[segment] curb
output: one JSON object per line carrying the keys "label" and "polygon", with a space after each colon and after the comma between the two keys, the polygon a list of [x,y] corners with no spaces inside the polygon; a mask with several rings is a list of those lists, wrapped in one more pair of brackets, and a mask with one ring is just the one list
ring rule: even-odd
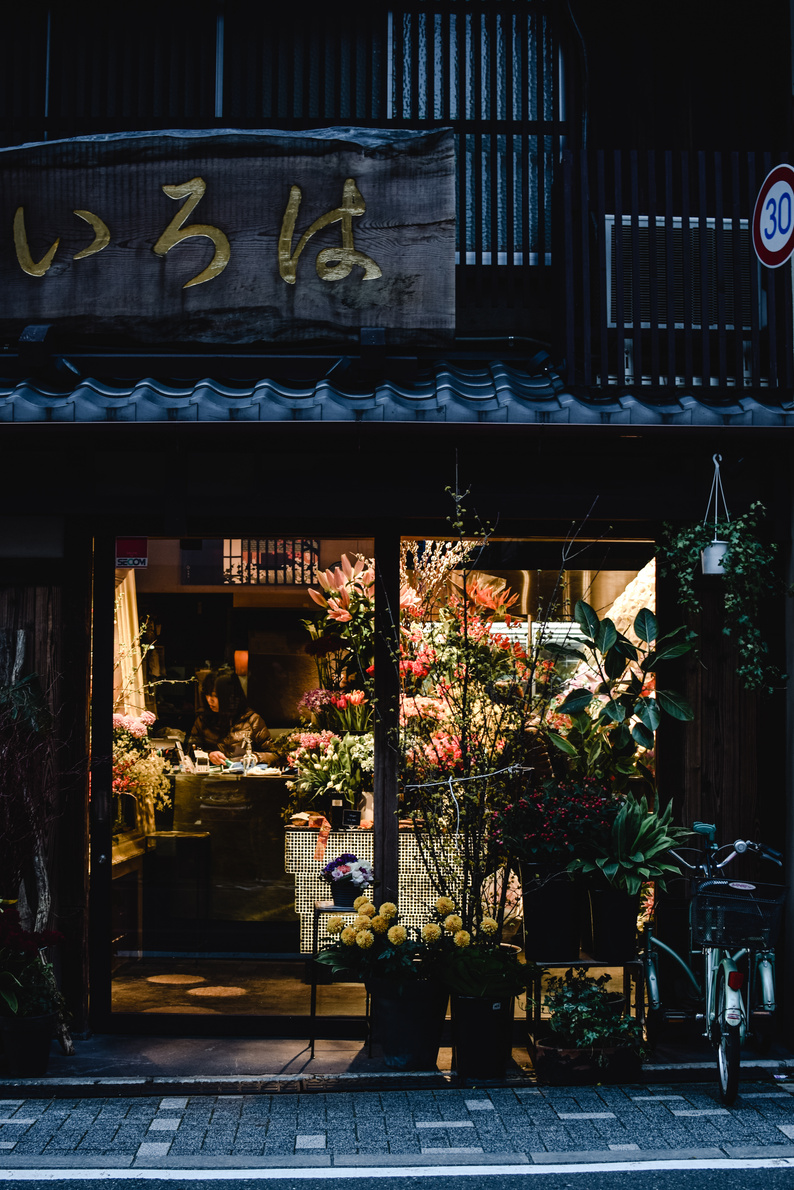
{"label": "curb", "polygon": [[456,1167],[481,1169],[485,1159],[488,1166],[518,1167],[634,1164],[675,1161],[686,1162],[794,1158],[794,1145],[727,1145],[721,1147],[618,1151],[571,1151],[462,1154],[458,1153],[416,1154],[287,1155],[274,1157],[194,1156],[135,1159],[132,1155],[125,1159],[91,1155],[79,1156],[4,1158],[0,1163],[0,1172],[12,1175],[14,1171],[93,1170],[132,1172],[136,1170],[182,1172],[188,1173],[198,1170],[227,1170],[232,1177],[232,1171],[317,1169],[319,1178],[325,1176],[322,1171],[362,1168],[366,1169]]}
{"label": "curb", "polygon": [[[0,1101],[23,1094],[25,1098],[142,1097],[155,1095],[320,1094],[386,1090],[481,1088],[519,1090],[538,1086],[535,1076],[524,1072],[501,1079],[463,1079],[453,1072],[385,1071],[318,1075],[286,1074],[194,1076],[72,1077],[0,1079]],[[717,1074],[715,1059],[710,1061],[647,1064],[642,1069],[635,1085],[699,1081]],[[794,1073],[794,1058],[748,1059],[741,1063],[742,1076],[767,1078]]]}

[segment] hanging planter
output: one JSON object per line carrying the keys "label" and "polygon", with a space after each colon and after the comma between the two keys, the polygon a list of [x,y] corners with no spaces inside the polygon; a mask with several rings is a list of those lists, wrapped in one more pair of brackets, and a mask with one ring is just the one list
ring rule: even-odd
{"label": "hanging planter", "polygon": [[713,480],[704,520],[688,526],[667,526],[658,550],[660,573],[676,582],[678,603],[696,613],[702,610],[700,594],[696,586],[699,575],[719,577],[724,599],[723,632],[734,639],[737,649],[736,675],[747,690],[765,689],[770,693],[780,689],[786,677],[769,662],[769,646],[761,629],[762,621],[767,618],[767,599],[785,589],[776,572],[777,545],[762,539],[760,529],[765,517],[764,505],[755,501],[746,513],[730,519],[720,476],[721,455],[715,454]]}
{"label": "hanging planter", "polygon": [[714,467],[714,477],[704,520],[704,526],[709,525],[712,502],[714,509],[714,536],[711,542],[701,550],[701,567],[704,575],[725,575],[724,562],[729,549],[729,541],[720,534],[719,503],[721,499],[724,512],[724,523],[729,526],[730,518],[720,476],[720,468],[721,456],[716,453],[713,457]]}
{"label": "hanging planter", "polygon": [[716,575],[725,576],[724,561],[729,548],[728,541],[715,539],[701,551],[701,564],[704,575]]}

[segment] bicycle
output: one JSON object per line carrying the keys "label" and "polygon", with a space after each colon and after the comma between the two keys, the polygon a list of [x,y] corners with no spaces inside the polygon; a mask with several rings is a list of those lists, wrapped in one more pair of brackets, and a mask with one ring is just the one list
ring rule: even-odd
{"label": "bicycle", "polygon": [[[692,830],[705,838],[705,848],[698,863],[692,864],[676,851],[670,851],[676,860],[696,875],[689,915],[690,956],[699,951],[704,955],[702,980],[677,951],[656,936],[648,925],[643,960],[647,993],[646,1036],[652,1045],[665,1016],[659,991],[659,952],[666,953],[680,966],[695,992],[702,1010],[695,1018],[704,1022],[704,1036],[716,1047],[721,1099],[727,1106],[734,1102],[738,1091],[741,1046],[750,1034],[762,1050],[770,1045],[775,1016],[775,947],[785,893],[784,886],[732,881],[720,873],[738,855],[751,851],[782,867],[781,853],[747,839],[720,846],[716,842],[716,826],[696,821]],[[719,862],[716,856],[728,846],[731,854]]]}

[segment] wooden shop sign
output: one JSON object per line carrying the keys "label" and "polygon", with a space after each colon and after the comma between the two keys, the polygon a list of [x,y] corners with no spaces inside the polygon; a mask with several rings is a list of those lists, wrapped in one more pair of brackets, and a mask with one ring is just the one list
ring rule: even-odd
{"label": "wooden shop sign", "polygon": [[109,336],[131,343],[357,341],[361,327],[384,328],[387,343],[434,341],[454,330],[455,199],[453,138],[449,129],[430,133],[345,129],[293,134],[277,132],[167,133],[90,137],[0,150],[0,332],[9,337],[32,323],[54,323],[67,334],[107,341]]}

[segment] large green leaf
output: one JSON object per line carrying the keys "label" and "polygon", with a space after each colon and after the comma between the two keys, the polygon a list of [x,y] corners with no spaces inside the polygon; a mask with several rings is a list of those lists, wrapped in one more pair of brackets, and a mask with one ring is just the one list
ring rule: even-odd
{"label": "large green leaf", "polygon": [[593,698],[592,692],[586,690],[578,689],[570,692],[566,697],[564,701],[557,709],[560,714],[569,715],[577,715],[589,706]]}
{"label": "large green leaf", "polygon": [[642,723],[633,724],[631,731],[632,738],[641,746],[647,749],[654,748],[654,734]]}
{"label": "large green leaf", "polygon": [[574,610],[574,617],[577,623],[584,633],[595,640],[598,634],[600,626],[599,617],[592,607],[584,601],[581,600],[576,603]]}
{"label": "large green leaf", "polygon": [[626,658],[619,650],[616,645],[604,656],[604,671],[609,678],[614,680],[620,678],[626,667]]}
{"label": "large green leaf", "polygon": [[579,755],[578,749],[573,745],[564,737],[554,732],[548,731],[546,735],[549,741],[559,750],[569,757],[575,757]]}
{"label": "large green leaf", "polygon": [[618,640],[618,633],[614,624],[609,618],[605,618],[601,623],[595,639],[598,650],[603,654],[606,654]]}
{"label": "large green leaf", "polygon": [[633,625],[634,631],[638,638],[645,643],[649,643],[655,640],[657,635],[657,621],[655,615],[647,608],[642,608],[636,617]]}
{"label": "large green leaf", "polygon": [[599,719],[605,722],[610,722],[621,723],[625,720],[626,714],[626,708],[621,702],[615,699],[611,699],[602,706]]}
{"label": "large green leaf", "polygon": [[645,697],[638,700],[634,707],[634,712],[644,725],[651,731],[656,731],[659,725],[661,717],[659,709],[655,698]]}
{"label": "large green leaf", "polygon": [[677,693],[665,692],[657,689],[656,697],[659,707],[673,718],[682,721],[688,722],[694,720],[694,713],[687,700]]}

